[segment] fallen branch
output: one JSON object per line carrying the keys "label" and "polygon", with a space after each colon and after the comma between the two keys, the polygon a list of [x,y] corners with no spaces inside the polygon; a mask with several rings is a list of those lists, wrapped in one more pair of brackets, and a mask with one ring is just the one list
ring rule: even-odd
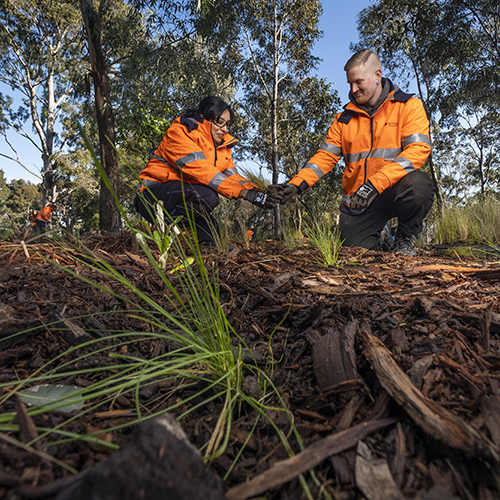
{"label": "fallen branch", "polygon": [[360,335],[365,347],[364,352],[371,364],[381,384],[387,392],[402,407],[419,427],[434,438],[453,448],[459,449],[474,455],[498,462],[499,456],[497,447],[486,437],[482,435],[458,417],[435,402],[425,397],[413,384],[410,379],[401,369],[393,359],[391,354],[379,339],[372,335],[369,324],[365,323],[360,327]]}
{"label": "fallen branch", "polygon": [[243,483],[228,490],[226,494],[227,500],[244,500],[276,487],[290,480],[311,469],[330,456],[340,453],[357,445],[357,443],[371,433],[396,422],[394,418],[379,420],[374,420],[363,423],[329,436],[315,443],[300,453],[288,459],[278,462],[271,468],[247,482]]}

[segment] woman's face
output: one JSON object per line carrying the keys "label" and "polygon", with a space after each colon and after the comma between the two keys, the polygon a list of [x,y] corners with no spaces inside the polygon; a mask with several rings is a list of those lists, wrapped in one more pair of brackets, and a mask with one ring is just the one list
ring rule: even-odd
{"label": "woman's face", "polygon": [[214,119],[211,123],[211,131],[213,139],[218,143],[222,142],[226,133],[228,132],[229,128],[230,114],[229,110],[225,110],[219,118]]}

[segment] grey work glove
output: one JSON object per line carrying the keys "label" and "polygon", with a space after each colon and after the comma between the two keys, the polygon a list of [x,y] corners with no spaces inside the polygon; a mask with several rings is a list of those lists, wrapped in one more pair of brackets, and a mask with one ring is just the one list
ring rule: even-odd
{"label": "grey work glove", "polygon": [[278,205],[279,199],[274,195],[259,191],[256,189],[249,189],[245,196],[245,199],[256,206],[269,209],[274,208]]}
{"label": "grey work glove", "polygon": [[288,184],[282,184],[272,185],[268,187],[268,192],[278,198],[280,204],[284,204],[299,192],[299,188],[292,184],[286,183]]}
{"label": "grey work glove", "polygon": [[369,207],[369,206],[374,200],[378,194],[377,190],[373,186],[370,181],[367,181],[351,196],[350,203],[351,208],[359,210],[363,210]]}

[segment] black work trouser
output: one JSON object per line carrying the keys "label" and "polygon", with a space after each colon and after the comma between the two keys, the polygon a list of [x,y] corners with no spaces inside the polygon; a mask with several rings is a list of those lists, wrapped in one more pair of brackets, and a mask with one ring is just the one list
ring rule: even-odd
{"label": "black work trouser", "polygon": [[218,224],[212,214],[213,209],[219,204],[218,194],[208,186],[177,181],[167,181],[169,182],[152,184],[149,188],[137,194],[133,204],[135,208],[150,224],[156,224],[155,208],[156,200],[163,201],[165,211],[174,219],[182,215],[181,223],[189,228],[188,217],[195,223],[197,238],[200,244],[215,245],[213,231],[218,234]]}
{"label": "black work trouser", "polygon": [[417,236],[422,230],[423,220],[432,206],[435,192],[434,182],[424,173],[417,170],[406,175],[398,182],[377,196],[370,206],[364,211],[357,215],[351,215],[341,211],[339,224],[344,246],[357,246],[371,250],[378,250],[381,232],[388,221],[393,218],[398,217],[398,232],[408,236]]}

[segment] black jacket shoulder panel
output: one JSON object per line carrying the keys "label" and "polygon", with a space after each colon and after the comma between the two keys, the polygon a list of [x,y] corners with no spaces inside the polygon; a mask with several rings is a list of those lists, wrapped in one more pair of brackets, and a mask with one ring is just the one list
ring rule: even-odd
{"label": "black jacket shoulder panel", "polygon": [[343,113],[339,116],[338,121],[341,123],[348,124],[351,119],[356,113],[354,110],[347,109],[342,112]]}
{"label": "black jacket shoulder panel", "polygon": [[395,92],[394,96],[394,100],[398,102],[406,102],[416,94],[411,93],[413,94],[406,93],[399,89]]}

